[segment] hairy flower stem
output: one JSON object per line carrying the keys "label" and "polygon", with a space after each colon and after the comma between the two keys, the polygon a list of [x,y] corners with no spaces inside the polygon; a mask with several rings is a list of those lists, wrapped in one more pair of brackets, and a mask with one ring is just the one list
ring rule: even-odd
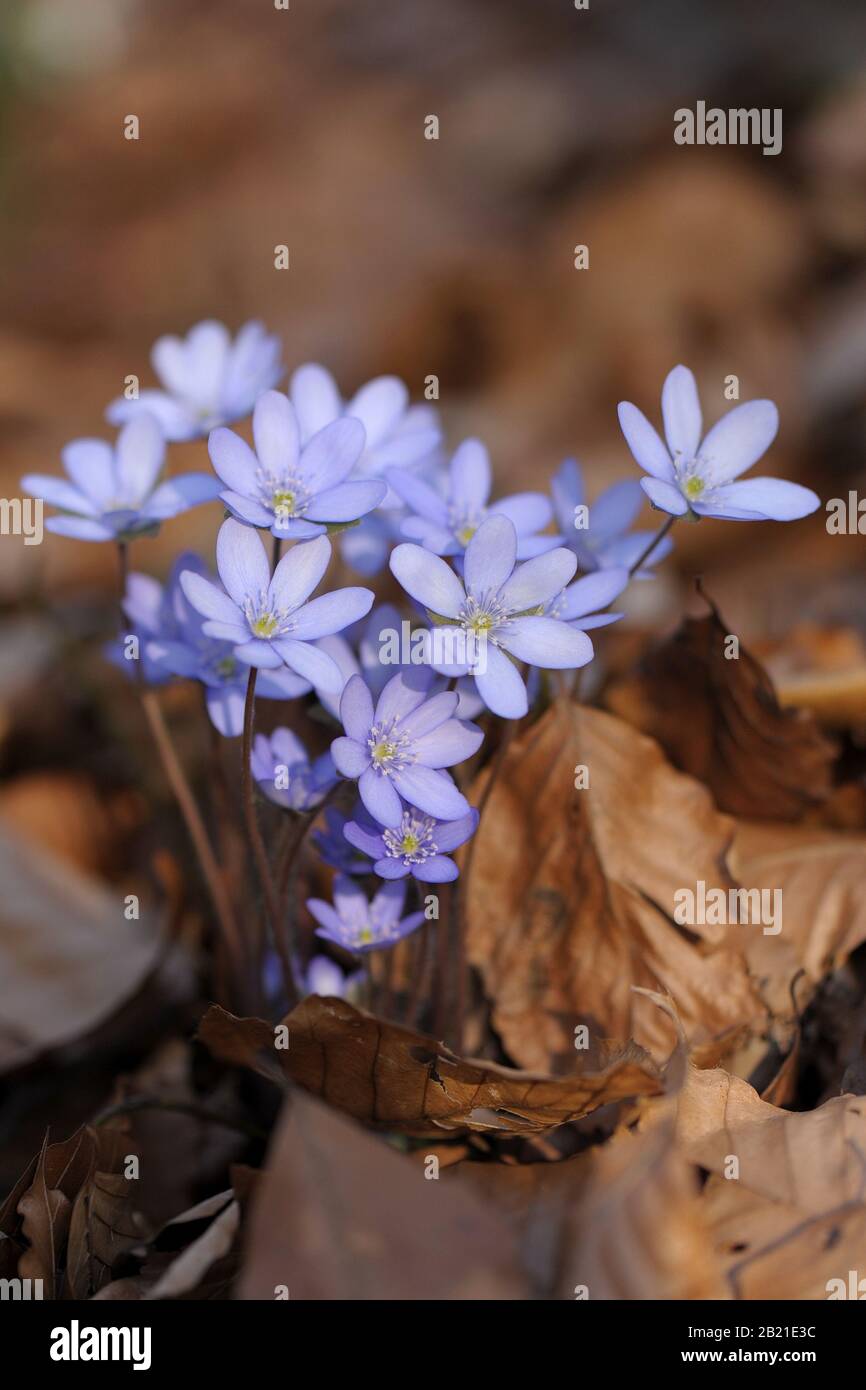
{"label": "hairy flower stem", "polygon": [[633,576],[640,569],[671,529],[677,518],[673,515],[669,515],[658,531],[638,558],[629,568],[629,576]]}
{"label": "hairy flower stem", "polygon": [[[137,684],[142,707],[166,776],[193,844],[201,871],[237,978],[243,979],[243,944],[227,889],[195,797],[175,748],[155,692],[144,685],[143,670],[139,659],[137,670]],[[121,592],[121,637],[126,626],[122,605],[128,578],[128,545],[124,542],[118,542],[118,552]]]}
{"label": "hairy flower stem", "polygon": [[257,668],[250,667],[245,704],[242,746],[242,797],[244,814],[248,836],[264,897],[274,945],[280,962],[287,1004],[290,1009],[299,1001],[287,941],[283,931],[279,900],[261,833],[255,807],[251,761]]}

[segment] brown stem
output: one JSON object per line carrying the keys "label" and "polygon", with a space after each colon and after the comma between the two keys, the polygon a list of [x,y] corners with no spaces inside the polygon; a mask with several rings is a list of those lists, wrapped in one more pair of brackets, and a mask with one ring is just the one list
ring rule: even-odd
{"label": "brown stem", "polygon": [[677,519],[675,515],[669,515],[649,544],[629,569],[629,576],[633,576],[642,566],[668,533]]}
{"label": "brown stem", "polygon": [[[158,751],[165,774],[178,805],[194,847],[198,861],[225,943],[239,978],[243,976],[243,943],[235,918],[233,908],[202,817],[190,785],[177,754],[155,692],[145,687],[140,653],[137,668],[137,684],[143,711]],[[126,594],[129,570],[129,550],[127,542],[119,541],[117,546],[119,565],[121,637],[125,627],[125,616],[122,605]]]}
{"label": "brown stem", "polygon": [[245,704],[242,746],[242,797],[246,827],[264,898],[273,941],[280,961],[287,1004],[290,1009],[298,1002],[291,960],[282,926],[280,906],[255,808],[251,762],[257,668],[250,667]]}
{"label": "brown stem", "polygon": [[405,1021],[409,1028],[418,1026],[426,993],[426,988],[431,957],[429,949],[431,928],[427,923],[418,928],[418,945],[413,963],[414,982],[407,1006]]}
{"label": "brown stem", "polygon": [[227,946],[236,965],[240,968],[243,958],[243,945],[220,868],[217,862],[198,806],[175,749],[154,690],[141,689],[141,703],[167,778],[176,799],[192,842]]}

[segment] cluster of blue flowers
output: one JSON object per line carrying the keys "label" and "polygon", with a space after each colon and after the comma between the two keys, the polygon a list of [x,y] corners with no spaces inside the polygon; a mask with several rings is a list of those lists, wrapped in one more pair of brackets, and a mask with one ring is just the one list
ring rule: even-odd
{"label": "cluster of blue flowers", "polygon": [[[495,501],[489,455],[480,440],[466,439],[446,462],[435,408],[412,404],[402,381],[378,377],[346,401],[326,369],[310,363],[295,371],[284,393],[280,341],[250,322],[233,339],[223,325],[206,321],[179,338],[160,338],[151,357],[161,387],[110,403],[106,418],[120,429],[114,446],[101,439],[74,440],[61,453],[66,479],[30,474],[21,485],[58,510],[46,527],[62,536],[127,545],[193,506],[219,498],[227,512],[216,539],[216,575],[193,553],[179,556],[164,586],[142,572],[129,573],[122,608],[139,641],[140,675],[151,686],[180,676],[203,685],[209,718],[226,739],[241,735],[253,667],[259,697],[286,701],[310,695],[342,729],[324,755],[311,760],[297,735],[284,726],[254,739],[250,773],[266,798],[291,813],[313,814],[342,781],[357,783],[359,802],[350,816],[329,805],[313,840],[325,863],[337,870],[331,904],[315,897],[307,902],[319,936],[355,954],[391,945],[421,925],[423,911],[405,911],[408,879],[444,884],[459,874],[451,853],[474,835],[479,819],[448,771],[476,755],[485,735],[474,721],[486,710],[509,720],[524,717],[540,687],[539,672],[577,670],[594,657],[588,632],[623,616],[606,611],[632,579],[646,579],[672,546],[669,535],[633,529],[645,496],[669,517],[796,520],[819,507],[815,493],[774,477],[740,480],[776,437],[778,414],[771,401],[736,405],[704,435],[694,375],[681,365],[668,374],[661,396],[664,440],[636,406],[623,401],[618,414],[627,445],[647,477],[615,483],[587,506],[579,464],[567,459],[552,481],[551,496],[529,491]],[[337,537],[344,564],[366,579],[388,567],[407,597],[412,624],[430,640],[425,664],[385,655],[385,640],[405,623],[405,613],[360,585],[315,594],[332,560],[332,537]],[[214,472],[164,477],[167,443],[206,437]],[[305,978],[327,978],[332,993],[352,984],[328,957],[315,957]],[[252,446],[227,426],[252,414]],[[370,898],[357,881],[365,872],[385,880]]]}

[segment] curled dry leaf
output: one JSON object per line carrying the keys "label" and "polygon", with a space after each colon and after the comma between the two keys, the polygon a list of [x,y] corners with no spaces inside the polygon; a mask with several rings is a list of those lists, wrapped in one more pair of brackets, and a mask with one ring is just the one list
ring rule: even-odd
{"label": "curled dry leaf", "polygon": [[819,1215],[848,1202],[863,1203],[866,1198],[866,1098],[838,1096],[812,1111],[789,1112],[763,1101],[748,1083],[720,1069],[700,1071],[691,1066],[677,1100],[676,1132],[679,1148],[690,1161],[724,1178],[731,1169],[731,1158],[737,1159],[737,1185],[773,1201],[794,1207],[805,1216]]}
{"label": "curled dry leaf", "polygon": [[597,1069],[558,1078],[501,1067],[489,1062],[458,1058],[443,1044],[430,1037],[361,1013],[343,1000],[310,996],[283,1020],[288,1045],[278,1048],[275,1027],[259,1019],[240,1019],[214,1005],[205,1016],[198,1031],[201,1039],[221,1060],[247,1066],[274,1080],[288,1079],[358,1119],[407,1134],[423,1136],[467,1130],[522,1134],[547,1131],[611,1102],[661,1091],[661,1079],[650,1057],[633,1043],[602,1049]]}
{"label": "curled dry leaf", "polygon": [[[708,889],[734,887],[724,865],[734,823],[716,811],[706,789],[667,764],[657,744],[609,714],[560,701],[529,731],[510,746],[484,811],[467,871],[468,951],[492,1006],[492,1021],[508,1052],[519,1064],[557,1071],[574,1065],[574,1027],[588,1023],[592,1035],[630,1037],[666,1056],[674,1039],[673,1027],[654,1006],[632,993],[633,984],[666,991],[673,999],[692,1044],[700,1044],[762,1019],[764,1011],[749,981],[743,953],[743,933],[756,929],[695,924],[684,930],[673,923],[677,892],[703,881]],[[585,767],[589,786],[575,789],[575,771]]]}
{"label": "curled dry leaf", "polygon": [[350,1120],[296,1091],[285,1107],[253,1206],[238,1297],[273,1300],[282,1289],[292,1299],[369,1300],[465,1300],[522,1298],[527,1291],[517,1268],[513,1242],[505,1220],[458,1181],[427,1181],[423,1169]]}
{"label": "curled dry leaf", "polygon": [[866,1205],[842,1199],[819,1214],[810,1214],[797,1207],[770,1200],[733,1181],[712,1177],[704,1188],[703,1202],[705,1214],[731,1296],[740,1299],[804,1300],[863,1296],[859,1289],[850,1290],[850,1270],[861,1271],[866,1240]]}
{"label": "curled dry leaf", "polygon": [[4,1275],[43,1280],[43,1297],[87,1299],[109,1282],[114,1264],[143,1235],[132,1204],[133,1185],[123,1172],[132,1147],[130,1136],[116,1129],[86,1127],[79,1129],[69,1140],[52,1145],[47,1142],[0,1210]]}
{"label": "curled dry leaf", "polygon": [[798,987],[797,995],[801,1008],[822,977],[840,966],[866,938],[866,903],[862,894],[866,873],[866,836],[804,827],[739,823],[728,860],[737,879],[748,888],[780,893],[781,931],[776,935],[764,935],[760,930],[747,933],[746,957],[761,994],[776,1015],[792,1015],[790,985],[798,971],[804,971],[806,978]]}
{"label": "curled dry leaf", "polygon": [[701,1206],[696,1175],[674,1147],[670,1125],[661,1125],[649,1134],[637,1136],[624,1129],[611,1143],[592,1153],[593,1175],[572,1222],[572,1244],[563,1265],[561,1296],[575,1296],[570,1290],[585,1288],[590,1299],[688,1300],[724,1297],[724,1287]]}
{"label": "curled dry leaf", "polygon": [[186,1296],[205,1297],[206,1282],[219,1282],[220,1271],[224,1271],[227,1280],[234,1276],[233,1262],[228,1259],[235,1247],[240,1228],[241,1208],[230,1190],[199,1205],[169,1224],[177,1224],[207,1216],[213,1217],[203,1232],[181,1252],[144,1296],[149,1300],[176,1299]]}
{"label": "curled dry leaf", "polygon": [[140,1269],[102,1287],[94,1297],[99,1300],[217,1300],[229,1297],[238,1271],[241,1235],[248,1206],[260,1176],[259,1171],[234,1164],[230,1170],[232,1186],[203,1200],[166,1223],[142,1250],[136,1252]]}
{"label": "curled dry leaf", "polygon": [[742,817],[795,821],[829,796],[835,750],[809,714],[781,707],[767,672],[741,644],[734,660],[728,655],[732,635],[713,606],[709,614],[701,619],[686,619],[674,635],[649,653],[635,674],[616,684],[608,694],[608,707],[658,741],[676,766],[705,783],[720,809]]}

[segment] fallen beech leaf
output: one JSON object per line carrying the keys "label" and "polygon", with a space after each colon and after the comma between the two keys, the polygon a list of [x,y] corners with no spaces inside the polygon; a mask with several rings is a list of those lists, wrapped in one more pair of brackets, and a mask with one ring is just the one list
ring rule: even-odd
{"label": "fallen beech leaf", "polygon": [[670,1125],[660,1125],[650,1133],[636,1136],[626,1129],[601,1149],[592,1151],[593,1175],[572,1222],[573,1244],[563,1262],[561,1296],[576,1296],[573,1291],[585,1287],[590,1299],[654,1300],[667,1299],[686,1300],[719,1298],[724,1295],[720,1266],[716,1259],[699,1197],[696,1176],[673,1146]]}
{"label": "fallen beech leaf", "polygon": [[49,1145],[46,1137],[30,1184],[19,1197],[15,1211],[20,1219],[17,1230],[7,1228],[6,1234],[18,1244],[21,1250],[17,1271],[19,1277],[43,1280],[43,1297],[52,1300],[57,1296],[57,1278],[65,1252],[74,1197],[87,1180],[91,1158],[91,1141],[87,1131],[81,1129],[65,1143]]}
{"label": "fallen beech leaf", "polygon": [[742,817],[795,821],[829,796],[835,750],[810,715],[780,706],[770,679],[763,667],[741,645],[736,660],[725,656],[729,630],[712,604],[710,614],[700,619],[686,619],[676,633],[647,656],[634,675],[614,685],[606,702],[616,713],[659,741],[675,766],[704,782],[720,809]]}
{"label": "fallen beech leaf", "polygon": [[253,1206],[238,1297],[273,1300],[282,1287],[292,1300],[451,1300],[516,1299],[525,1296],[508,1228],[501,1216],[453,1178],[448,1183],[428,1180],[417,1165],[353,1122],[296,1091],[284,1110]]}
{"label": "fallen beech leaf", "polygon": [[143,914],[139,921],[126,921],[122,891],[112,893],[101,884],[4,830],[0,834],[0,879],[5,887],[0,908],[0,1071],[25,1063],[41,1052],[77,1040],[108,1018],[136,991],[156,964],[160,937]]}
{"label": "fallen beech leaf", "polygon": [[[208,1275],[211,1281],[235,1246],[240,1228],[241,1208],[230,1190],[176,1219],[175,1224],[201,1217],[206,1211],[214,1217],[203,1233],[182,1251],[144,1296],[148,1300],[166,1299],[194,1295],[198,1298],[204,1297],[203,1286]],[[230,1273],[229,1278],[234,1274],[233,1266]]]}
{"label": "fallen beech leaf", "polygon": [[274,1080],[289,1079],[358,1119],[407,1134],[428,1136],[447,1131],[473,1130],[517,1134],[547,1131],[611,1102],[661,1091],[660,1076],[648,1055],[632,1043],[603,1050],[598,1069],[557,1078],[501,1067],[489,1062],[458,1058],[435,1039],[361,1013],[343,1000],[310,996],[282,1021],[288,1030],[288,1048],[275,1049],[275,1028],[260,1019],[239,1019],[213,1004],[198,1029],[201,1040],[222,1060],[250,1067]]}
{"label": "fallen beech leaf", "polygon": [[110,1281],[111,1266],[143,1235],[132,1208],[133,1187],[121,1170],[132,1145],[128,1135],[116,1129],[84,1127],[79,1129],[70,1139],[54,1145],[46,1141],[37,1159],[31,1164],[0,1211],[0,1231],[6,1239],[2,1243],[4,1249],[15,1253],[15,1272],[20,1278],[42,1279],[46,1300],[64,1296],[84,1300]]}
{"label": "fallen beech leaf", "polygon": [[[594,1035],[632,1037],[666,1056],[674,1031],[658,1010],[632,993],[633,984],[666,991],[674,1000],[691,1042],[697,1045],[762,1018],[763,1009],[749,982],[742,947],[745,928],[696,925],[683,929],[674,925],[675,893],[702,880],[709,888],[734,886],[723,865],[734,824],[716,811],[705,788],[666,763],[659,746],[610,714],[560,701],[508,749],[478,830],[466,875],[469,958],[481,975],[493,1012],[492,1021],[508,1052],[520,1064],[557,1072],[575,1063],[574,1026],[586,1022]],[[575,768],[588,769],[589,787],[575,790]]]}
{"label": "fallen beech leaf", "polygon": [[126,1161],[135,1147],[128,1133],[105,1126],[84,1131],[92,1138],[91,1160],[89,1172],[75,1199],[70,1226],[66,1266],[66,1291],[68,1296],[79,1299],[88,1298],[111,1280],[112,1270],[120,1257],[143,1237],[144,1233],[133,1204],[135,1185],[124,1173]]}
{"label": "fallen beech leaf", "polygon": [[771,1200],[793,1206],[805,1215],[817,1215],[847,1202],[862,1202],[866,1196],[866,1098],[839,1096],[812,1111],[787,1112],[762,1100],[748,1083],[720,1069],[701,1072],[691,1066],[676,1102],[676,1133],[679,1150],[691,1161],[724,1178],[732,1156],[738,1160],[737,1184]]}
{"label": "fallen beech leaf", "polygon": [[824,976],[841,965],[866,938],[866,908],[862,888],[866,871],[866,837],[815,828],[739,823],[728,861],[738,881],[752,889],[781,890],[782,930],[775,937],[758,932],[748,933],[745,950],[750,969],[772,1011],[780,1016],[793,1015],[789,985],[798,971],[805,971],[806,979],[797,991],[801,1007]]}
{"label": "fallen beech leaf", "polygon": [[712,1177],[705,1187],[702,1201],[705,1215],[732,1296],[739,1299],[763,1299],[784,1300],[827,1299],[834,1289],[839,1297],[840,1281],[846,1298],[863,1296],[858,1289],[851,1293],[849,1271],[862,1269],[862,1254],[866,1240],[866,1208],[860,1203],[841,1200],[819,1214],[811,1215],[797,1207],[767,1199],[733,1181]]}

